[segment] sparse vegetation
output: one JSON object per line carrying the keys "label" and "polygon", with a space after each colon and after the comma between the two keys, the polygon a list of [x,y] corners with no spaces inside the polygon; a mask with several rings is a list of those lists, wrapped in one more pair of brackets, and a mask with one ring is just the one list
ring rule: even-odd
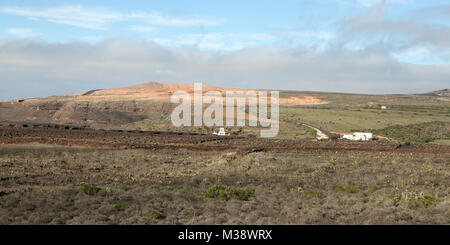
{"label": "sparse vegetation", "polygon": [[430,122],[415,124],[411,124],[403,126],[399,125],[391,126],[381,129],[373,131],[374,133],[405,142],[413,142],[426,143],[437,140],[450,140],[450,122],[437,122]]}
{"label": "sparse vegetation", "polygon": [[[217,150],[202,151],[179,149],[175,151],[130,149],[126,150],[71,147],[1,145],[0,150],[0,224],[256,224],[448,224],[445,214],[449,197],[448,175],[450,171],[446,154],[426,153],[370,152],[348,151],[292,152],[251,152],[244,155],[238,154],[229,162],[223,158],[231,151]],[[247,142],[242,148],[247,148],[251,144]],[[62,158],[66,163],[60,164]]]}
{"label": "sparse vegetation", "polygon": [[323,191],[319,190],[309,190],[305,192],[306,194],[311,195],[317,197],[323,197],[325,193]]}
{"label": "sparse vegetation", "polygon": [[[112,90],[101,96],[95,96],[94,90],[84,94],[81,100],[75,95],[42,99],[38,98],[27,100],[23,103],[0,102],[0,225],[11,224],[323,224],[449,224],[450,189],[449,184],[450,106],[447,89],[445,96],[381,95],[280,91],[280,98],[296,97],[300,100],[306,96],[327,104],[280,104],[280,131],[276,139],[259,139],[260,127],[226,127],[226,132],[233,136],[224,138],[201,135],[217,131],[219,127],[175,127],[171,121],[171,111],[175,105],[165,98],[158,100],[159,94],[168,96],[162,84],[148,84],[158,89],[153,100],[141,99],[143,89],[139,89],[139,98],[124,98],[119,89]],[[339,140],[340,135],[356,131],[367,131],[379,136],[377,142],[350,142]],[[315,141],[316,132],[303,123],[331,132],[329,141]],[[58,125],[66,121],[72,125]],[[108,95],[114,96],[114,100],[108,100]]]}
{"label": "sparse vegetation", "polygon": [[[384,105],[390,110],[392,110],[406,112],[427,113],[434,113],[445,114],[449,115],[450,113],[450,107],[446,106],[436,105],[413,105],[402,104],[398,105]],[[381,110],[381,104],[377,104],[379,105],[367,105],[362,108],[366,109],[377,110]]]}
{"label": "sparse vegetation", "polygon": [[330,161],[329,161],[332,166],[336,166],[337,162],[337,158],[333,156],[333,157],[330,158]]}
{"label": "sparse vegetation", "polygon": [[358,189],[352,186],[346,185],[342,186],[338,186],[336,189],[336,191],[341,192],[353,193],[357,193],[358,191]]}
{"label": "sparse vegetation", "polygon": [[123,202],[117,202],[119,203],[115,203],[114,206],[115,209],[121,211],[127,208],[128,204],[129,203]]}
{"label": "sparse vegetation", "polygon": [[127,184],[119,184],[118,187],[120,189],[125,190],[125,191],[129,189],[129,188]]}
{"label": "sparse vegetation", "polygon": [[340,138],[341,136],[337,134],[333,133],[331,133],[329,137],[330,140],[336,140]]}
{"label": "sparse vegetation", "polygon": [[424,195],[423,191],[419,193],[411,191],[403,191],[395,195],[390,195],[386,198],[394,200],[395,203],[403,202],[407,204],[409,208],[416,210],[416,209],[421,208],[425,208],[430,206],[437,202],[437,198],[433,196],[428,195]]}
{"label": "sparse vegetation", "polygon": [[147,215],[149,217],[153,219],[165,219],[166,217],[166,215],[160,212],[155,210],[152,210],[148,212]]}
{"label": "sparse vegetation", "polygon": [[248,200],[255,195],[254,190],[250,189],[244,189],[229,187],[221,185],[215,185],[211,187],[210,187],[208,191],[204,193],[205,197],[214,198],[218,197],[223,198],[227,200],[231,198],[233,198],[244,201],[248,201]]}
{"label": "sparse vegetation", "polygon": [[102,190],[98,187],[93,185],[85,184],[76,189],[77,194],[78,193],[82,193],[88,195],[95,195]]}

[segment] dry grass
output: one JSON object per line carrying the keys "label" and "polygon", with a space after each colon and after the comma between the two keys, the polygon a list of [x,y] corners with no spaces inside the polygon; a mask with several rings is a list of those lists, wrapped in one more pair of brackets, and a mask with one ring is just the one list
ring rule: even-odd
{"label": "dry grass", "polygon": [[[196,152],[181,150],[176,152],[133,150],[104,150],[85,148],[69,148],[34,146],[0,146],[0,224],[446,224],[450,223],[448,178],[450,171],[449,155],[405,154],[350,153],[274,154],[259,152],[242,156],[231,152]],[[205,195],[212,190],[217,191],[218,197]],[[220,198],[222,188],[228,198]],[[244,194],[244,198],[240,198],[240,192]]]}

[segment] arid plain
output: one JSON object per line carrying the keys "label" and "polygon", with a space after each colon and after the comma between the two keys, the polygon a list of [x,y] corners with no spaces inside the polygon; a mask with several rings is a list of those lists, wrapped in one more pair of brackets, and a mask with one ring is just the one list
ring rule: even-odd
{"label": "arid plain", "polygon": [[[169,102],[170,95],[177,90],[192,91],[192,85],[149,83],[132,87],[116,89],[94,90],[79,94],[0,102],[0,224],[450,224],[449,196],[450,150],[450,105],[448,89],[424,94],[372,95],[290,91],[280,91],[280,132],[276,138],[259,138],[260,127],[225,127],[230,136],[211,135],[218,127],[174,127],[170,120],[170,114],[175,105]],[[357,131],[372,132],[376,139],[369,142],[356,142],[340,139],[340,135]],[[317,127],[329,133],[330,139],[322,141],[315,140],[316,132],[302,123]],[[237,90],[205,86],[203,90]]]}

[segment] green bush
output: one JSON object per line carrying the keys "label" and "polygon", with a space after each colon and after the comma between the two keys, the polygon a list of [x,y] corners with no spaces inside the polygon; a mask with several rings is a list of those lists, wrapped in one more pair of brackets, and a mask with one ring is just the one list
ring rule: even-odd
{"label": "green bush", "polygon": [[158,211],[154,210],[150,211],[147,214],[147,216],[151,217],[149,218],[158,219],[162,219],[166,218],[166,215]]}
{"label": "green bush", "polygon": [[119,202],[115,204],[114,203],[114,208],[118,210],[123,210],[129,205],[125,202]]}
{"label": "green bush", "polygon": [[102,189],[98,187],[91,185],[85,184],[77,188],[76,192],[79,193],[83,193],[87,195],[95,195]]}

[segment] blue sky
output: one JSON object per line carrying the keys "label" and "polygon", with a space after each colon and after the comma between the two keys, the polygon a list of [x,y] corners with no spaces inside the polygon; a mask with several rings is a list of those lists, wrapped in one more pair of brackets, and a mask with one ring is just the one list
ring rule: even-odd
{"label": "blue sky", "polygon": [[[293,39],[297,42],[311,42],[315,39],[324,40],[333,37],[333,30],[330,26],[331,22],[336,21],[348,11],[343,4],[314,4],[321,8],[320,12],[304,14],[308,9],[315,8],[311,4],[300,1],[285,1],[281,4],[276,1],[158,1],[151,2],[143,1],[107,1],[88,1],[2,1],[1,16],[1,23],[0,27],[4,30],[0,37],[8,38],[38,37],[53,42],[65,42],[73,40],[87,41],[93,43],[110,38],[121,37],[153,40],[164,45],[185,46],[194,44],[203,49],[237,49],[250,46],[261,45],[271,45],[284,38]],[[318,15],[333,16],[319,22],[310,18]]]}
{"label": "blue sky", "polygon": [[[197,81],[219,86],[238,87],[384,93],[419,92],[448,87],[450,82],[447,78],[450,73],[450,3],[442,0],[419,1],[415,0],[346,0],[312,1],[308,0],[260,1],[119,1],[115,0],[83,1],[58,0],[24,1],[1,0],[0,5],[0,82],[6,89],[6,93],[0,94],[0,99],[7,99],[19,96],[46,96],[58,93],[70,93],[92,88],[122,86],[151,81],[191,83]],[[83,64],[76,67],[72,64]]]}

